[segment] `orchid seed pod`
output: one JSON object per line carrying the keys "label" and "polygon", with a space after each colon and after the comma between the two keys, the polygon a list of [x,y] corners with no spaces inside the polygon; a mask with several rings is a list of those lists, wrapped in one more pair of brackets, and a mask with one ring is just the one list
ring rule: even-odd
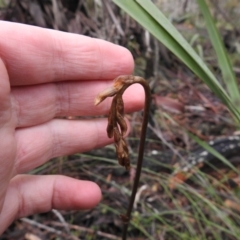
{"label": "orchid seed pod", "polygon": [[115,79],[112,86],[99,93],[95,100],[95,105],[99,104],[108,97],[113,97],[108,119],[107,133],[109,138],[114,138],[115,145],[118,161],[120,165],[125,167],[127,171],[130,170],[130,163],[128,147],[124,137],[127,131],[127,124],[124,118],[124,103],[122,97],[125,90],[131,85],[137,83],[142,85],[145,91],[145,99],[144,116],[141,133],[136,173],[135,177],[131,196],[126,215],[121,215],[121,218],[124,224],[123,231],[122,240],[125,240],[127,235],[127,230],[131,215],[133,205],[135,198],[140,177],[143,158],[145,140],[148,121],[151,99],[151,93],[150,88],[147,82],[142,78],[137,76],[127,75],[121,75]]}

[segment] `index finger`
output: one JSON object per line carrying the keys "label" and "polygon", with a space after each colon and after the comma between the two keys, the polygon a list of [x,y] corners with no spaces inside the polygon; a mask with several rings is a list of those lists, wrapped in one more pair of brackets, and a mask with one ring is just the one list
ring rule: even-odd
{"label": "index finger", "polygon": [[39,84],[43,83],[70,80],[91,80],[112,79],[121,74],[130,74],[133,69],[133,60],[129,51],[122,47],[103,40],[88,37],[80,35],[67,33],[21,24],[0,21],[0,56],[5,63],[7,68],[11,85],[26,85]]}

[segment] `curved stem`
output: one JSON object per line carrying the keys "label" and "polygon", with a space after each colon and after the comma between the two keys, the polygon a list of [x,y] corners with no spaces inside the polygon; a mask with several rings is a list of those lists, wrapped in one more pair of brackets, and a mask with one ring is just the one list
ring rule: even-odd
{"label": "curved stem", "polygon": [[142,78],[138,77],[134,83],[138,83],[142,85],[144,89],[145,93],[145,100],[144,113],[142,125],[140,140],[138,155],[137,168],[131,195],[127,211],[126,216],[125,216],[128,221],[127,220],[124,224],[122,238],[122,240],[125,240],[127,236],[127,231],[132,210],[135,199],[136,194],[140,178],[143,160],[144,149],[146,134],[150,109],[151,99],[151,93],[150,88],[147,82]]}
{"label": "curved stem", "polygon": [[127,235],[127,231],[136,194],[140,178],[143,159],[145,141],[147,128],[150,109],[151,97],[151,93],[150,88],[146,80],[140,77],[136,76],[127,75],[123,75],[115,79],[113,86],[105,90],[98,95],[95,100],[95,105],[97,105],[101,102],[106,98],[110,96],[114,96],[109,114],[107,132],[109,137],[114,137],[115,144],[119,163],[123,166],[128,170],[130,169],[130,163],[129,159],[127,146],[123,136],[126,131],[127,126],[123,118],[123,111],[124,105],[122,100],[122,96],[125,90],[131,85],[137,83],[142,85],[144,89],[145,93],[145,99],[144,114],[141,132],[136,173],[133,186],[131,195],[126,215],[121,215],[121,218],[124,224],[122,238],[122,240],[126,240]]}

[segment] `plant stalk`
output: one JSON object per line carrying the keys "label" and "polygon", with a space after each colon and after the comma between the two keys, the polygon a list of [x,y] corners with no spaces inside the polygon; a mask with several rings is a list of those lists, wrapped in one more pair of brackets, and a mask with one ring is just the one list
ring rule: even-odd
{"label": "plant stalk", "polygon": [[[131,214],[135,198],[139,183],[141,172],[142,167],[144,150],[146,135],[147,128],[150,110],[151,98],[151,93],[149,85],[146,80],[142,79],[144,78],[137,77],[133,84],[138,83],[142,85],[144,89],[145,93],[145,98],[144,113],[141,131],[139,147],[138,154],[138,159],[137,164],[136,173],[133,186],[131,195],[128,207],[126,214],[122,218],[124,223],[122,236],[122,240],[126,240],[127,236],[127,231],[130,219],[131,219]],[[125,218],[128,221],[124,221]],[[126,89],[122,90],[125,91],[125,90]]]}
{"label": "plant stalk", "polygon": [[118,158],[119,164],[123,166],[128,170],[130,169],[130,163],[127,144],[124,139],[124,135],[127,129],[127,125],[124,119],[124,106],[122,98],[123,93],[127,88],[133,84],[137,83],[142,85],[144,89],[145,93],[145,100],[143,122],[142,124],[140,140],[136,173],[133,185],[132,191],[127,210],[126,214],[120,216],[122,220],[124,225],[123,227],[122,240],[126,240],[127,236],[127,231],[136,194],[140,178],[143,159],[145,141],[148,122],[149,115],[150,111],[151,95],[150,87],[146,80],[142,78],[137,76],[127,75],[117,77],[114,81],[113,86],[103,91],[96,97],[95,102],[96,106],[108,97],[114,96],[111,107],[108,119],[108,124],[107,131],[109,138],[114,137],[115,145]]}

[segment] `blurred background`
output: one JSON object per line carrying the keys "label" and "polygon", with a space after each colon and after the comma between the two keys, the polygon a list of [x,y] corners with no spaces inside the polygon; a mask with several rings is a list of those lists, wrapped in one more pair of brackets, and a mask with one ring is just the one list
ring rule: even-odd
{"label": "blurred background", "polygon": [[[181,61],[122,10],[109,0],[0,0],[0,19],[64,31],[103,39],[124,46],[130,50],[135,60],[134,74],[144,77],[150,84],[152,91],[152,104],[150,120],[147,135],[143,169],[141,181],[134,206],[133,220],[129,228],[129,239],[240,239],[237,230],[240,223],[239,213],[240,205],[233,206],[231,200],[238,196],[238,181],[239,176],[225,166],[219,166],[218,170],[208,167],[198,177],[194,176],[178,189],[170,189],[168,182],[174,164],[193,153],[198,144],[187,134],[187,130],[205,142],[221,136],[231,136],[237,129],[227,109],[202,81],[197,78]],[[131,123],[132,130],[127,140],[133,166],[129,174],[117,163],[114,146],[112,145],[86,153],[64,156],[54,159],[34,170],[29,174],[62,174],[76,178],[92,180],[99,184],[103,193],[103,199],[97,207],[88,211],[61,211],[53,210],[47,213],[39,214],[18,220],[9,227],[0,239],[26,239],[30,240],[59,239],[120,239],[122,224],[118,214],[124,213],[128,203],[135,171],[142,116],[142,112],[127,115]],[[221,76],[216,56],[208,36],[204,21],[196,2],[192,0],[154,0],[155,4],[168,18],[206,63],[221,82]],[[215,20],[238,81],[240,80],[240,0],[211,0],[210,10]],[[210,193],[215,187],[206,189],[202,187],[220,181],[216,192],[209,198]],[[236,169],[240,167],[238,158],[235,162]],[[217,207],[220,216],[215,213]],[[71,119],[72,115],[65,118]],[[223,217],[225,213],[228,218]]]}

